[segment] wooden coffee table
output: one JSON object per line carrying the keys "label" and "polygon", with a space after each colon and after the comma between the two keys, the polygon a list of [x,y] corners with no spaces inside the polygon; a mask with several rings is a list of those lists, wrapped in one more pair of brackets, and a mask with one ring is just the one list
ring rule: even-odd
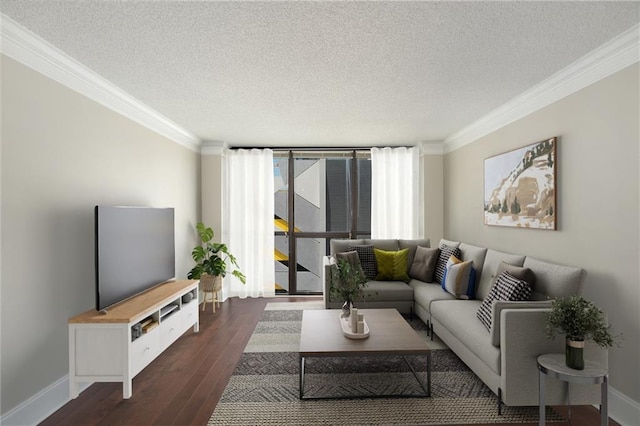
{"label": "wooden coffee table", "polygon": [[[399,396],[413,397],[418,396],[429,397],[431,392],[431,356],[430,349],[425,339],[421,338],[399,313],[396,309],[359,309],[358,313],[363,313],[370,330],[370,337],[357,340],[348,338],[343,335],[340,323],[340,310],[305,310],[303,313],[299,352],[300,362],[299,391],[301,399],[363,398]],[[414,356],[416,355],[427,355],[427,381],[426,386],[408,362],[409,367],[425,393],[418,395],[375,395],[340,397],[304,397],[304,374],[305,358],[310,357],[388,356]]]}

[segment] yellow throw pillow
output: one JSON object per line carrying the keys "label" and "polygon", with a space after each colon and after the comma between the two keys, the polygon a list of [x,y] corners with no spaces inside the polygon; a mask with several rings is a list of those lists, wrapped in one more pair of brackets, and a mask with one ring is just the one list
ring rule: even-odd
{"label": "yellow throw pillow", "polygon": [[396,251],[387,251],[374,248],[374,252],[378,269],[378,272],[374,280],[383,281],[387,280],[396,281],[401,281],[408,282],[410,279],[407,273],[407,266],[409,249],[408,248]]}

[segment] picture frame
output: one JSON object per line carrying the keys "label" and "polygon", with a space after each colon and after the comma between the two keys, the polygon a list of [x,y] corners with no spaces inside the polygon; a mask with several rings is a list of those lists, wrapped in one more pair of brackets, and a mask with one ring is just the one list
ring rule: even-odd
{"label": "picture frame", "polygon": [[484,159],[484,225],[534,229],[557,230],[557,192],[556,188],[557,174],[557,136],[547,139],[488,158]]}

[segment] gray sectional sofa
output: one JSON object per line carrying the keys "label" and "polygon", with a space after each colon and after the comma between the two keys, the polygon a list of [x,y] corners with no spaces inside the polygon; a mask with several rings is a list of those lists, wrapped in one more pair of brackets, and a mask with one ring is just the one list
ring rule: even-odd
{"label": "gray sectional sofa", "polygon": [[[580,268],[555,264],[523,255],[508,253],[455,241],[441,240],[438,246],[458,247],[463,261],[472,260],[476,276],[476,299],[460,300],[443,290],[439,283],[425,282],[412,278],[408,281],[369,281],[363,299],[354,304],[361,308],[395,308],[402,313],[415,314],[428,325],[432,336],[437,335],[497,396],[499,412],[502,404],[513,406],[538,406],[538,373],[536,359],[540,354],[565,352],[563,339],[548,340],[544,333],[546,315],[550,311],[551,299],[579,294],[586,272]],[[530,269],[536,277],[531,300],[522,302],[494,302],[491,309],[492,325],[489,331],[476,316],[480,305],[492,288],[500,262]],[[345,252],[355,245],[369,245],[382,250],[394,251],[409,248],[409,258],[407,269],[411,268],[417,246],[430,247],[430,240],[331,240],[331,255],[324,258],[324,283],[325,305],[327,309],[341,307],[343,301],[329,300],[330,265],[335,262],[335,254]],[[594,385],[577,385],[571,384],[570,395],[572,404],[597,404],[600,400],[599,387]],[[567,399],[567,384],[547,378],[545,402],[550,405],[566,404]],[[607,351],[588,343],[584,356],[607,364]]]}

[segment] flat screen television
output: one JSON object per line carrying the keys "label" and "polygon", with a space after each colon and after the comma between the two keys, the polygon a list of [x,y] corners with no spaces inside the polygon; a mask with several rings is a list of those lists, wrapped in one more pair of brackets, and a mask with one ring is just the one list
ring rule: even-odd
{"label": "flat screen television", "polygon": [[175,257],[174,208],[96,206],[94,215],[95,219],[95,259],[96,281],[96,310],[101,311],[112,305],[131,297],[159,284],[175,278]]}

